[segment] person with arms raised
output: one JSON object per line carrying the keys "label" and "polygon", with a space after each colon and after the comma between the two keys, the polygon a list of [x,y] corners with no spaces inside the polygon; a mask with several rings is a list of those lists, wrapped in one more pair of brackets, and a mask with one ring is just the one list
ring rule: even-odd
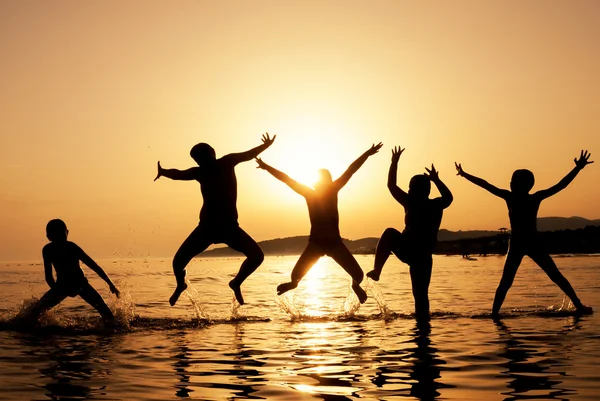
{"label": "person with arms raised", "polygon": [[585,314],[592,313],[592,308],[582,304],[568,280],[561,273],[545,248],[537,229],[537,216],[540,205],[543,200],[554,195],[568,186],[582,169],[594,161],[589,161],[590,154],[586,151],[581,151],[580,157],[574,159],[575,166],[565,177],[552,187],[529,194],[530,190],[533,188],[535,180],[533,173],[529,170],[521,169],[514,171],[510,184],[510,190],[501,189],[480,178],[467,173],[463,169],[460,163],[456,163],[457,174],[494,195],[503,199],[507,204],[511,230],[509,246],[500,283],[496,291],[492,309],[492,318],[498,318],[500,309],[511,286],[524,256],[529,256],[572,301],[578,313]]}
{"label": "person with arms raised", "polygon": [[[415,314],[418,319],[429,319],[430,309],[428,291],[432,273],[433,260],[432,256],[437,242],[437,235],[442,220],[443,210],[449,206],[453,200],[452,194],[445,184],[440,180],[438,172],[432,163],[431,169],[426,169],[427,173],[413,176],[410,181],[408,193],[397,186],[397,170],[400,157],[404,150],[400,147],[395,147],[392,151],[392,157],[388,177],[388,188],[393,197],[405,208],[405,227],[402,233],[391,227],[386,229],[377,244],[373,270],[366,275],[378,282],[384,265],[392,252],[402,261],[409,265],[409,269],[415,306]],[[435,184],[442,197],[430,199],[431,181]]]}
{"label": "person with arms raised", "polygon": [[176,278],[177,286],[169,301],[172,306],[176,303],[181,294],[187,289],[186,276],[186,267],[192,258],[204,251],[212,244],[223,243],[246,256],[236,276],[228,283],[240,305],[244,305],[244,301],[241,290],[241,285],[260,265],[264,259],[264,254],[257,243],[238,225],[237,198],[237,181],[234,168],[240,163],[254,159],[272,144],[276,136],[270,137],[267,132],[262,138],[262,145],[241,153],[231,153],[217,159],[215,151],[211,146],[205,143],[200,143],[191,148],[190,155],[199,166],[185,170],[164,169],[158,161],[158,173],[154,181],[164,176],[173,180],[195,181],[199,183],[204,203],[200,212],[199,224],[185,240],[176,253],[173,260],[173,270]]}
{"label": "person with arms raised", "polygon": [[307,203],[311,227],[308,244],[293,268],[290,282],[280,284],[277,288],[278,296],[297,287],[300,281],[321,257],[327,255],[334,259],[352,278],[352,288],[361,303],[365,302],[368,294],[359,286],[363,279],[363,272],[358,263],[343,242],[339,229],[338,194],[352,176],[364,163],[371,156],[377,153],[383,144],[374,145],[353,162],[341,176],[334,181],[329,171],[325,169],[318,170],[320,178],[314,189],[299,183],[284,173],[272,167],[260,159],[256,159],[258,167],[265,170],[278,179],[286,184],[293,190],[304,197]]}

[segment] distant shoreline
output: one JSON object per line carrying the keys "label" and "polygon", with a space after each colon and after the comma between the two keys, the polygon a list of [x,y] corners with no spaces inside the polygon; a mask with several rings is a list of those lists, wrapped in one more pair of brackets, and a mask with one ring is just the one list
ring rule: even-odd
{"label": "distant shoreline", "polygon": [[[446,230],[440,230],[435,254],[442,255],[457,255],[468,256],[505,255],[508,249],[510,232],[503,228],[496,231],[462,231],[454,232]],[[543,219],[564,219],[573,224],[573,219],[582,224],[589,222],[596,223],[573,229],[559,229],[551,231],[539,231],[547,250],[551,254],[593,254],[600,253],[600,221],[596,220],[592,221],[580,218],[542,218]],[[308,236],[297,236],[261,241],[259,244],[265,255],[276,256],[299,255],[307,245]],[[374,254],[378,240],[375,236],[354,240],[343,239],[343,241],[353,254]],[[226,257],[239,256],[239,253],[227,247],[223,247],[204,252],[197,257]]]}

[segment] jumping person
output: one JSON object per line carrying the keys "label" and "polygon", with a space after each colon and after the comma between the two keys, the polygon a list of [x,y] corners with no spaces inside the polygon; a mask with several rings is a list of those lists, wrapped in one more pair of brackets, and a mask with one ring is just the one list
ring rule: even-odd
{"label": "jumping person", "polygon": [[517,170],[513,173],[510,185],[510,190],[500,189],[482,179],[469,174],[464,171],[460,163],[455,163],[458,175],[479,186],[491,193],[503,199],[507,204],[511,229],[511,235],[509,249],[504,265],[503,274],[495,295],[492,311],[492,317],[497,318],[506,295],[512,284],[523,257],[527,255],[539,266],[544,270],[549,277],[571,300],[579,313],[584,314],[592,313],[592,308],[582,304],[568,280],[561,273],[545,248],[537,230],[537,215],[540,204],[543,200],[557,193],[567,187],[582,169],[594,161],[589,161],[590,154],[586,151],[581,151],[580,157],[574,159],[575,166],[565,177],[552,187],[530,194],[529,192],[533,187],[535,180],[532,172],[524,169]]}
{"label": "jumping person", "polygon": [[238,225],[238,214],[236,205],[237,197],[237,182],[234,168],[237,164],[254,159],[272,144],[276,136],[270,138],[268,134],[263,134],[262,139],[263,144],[245,152],[229,154],[217,159],[214,148],[205,143],[200,143],[191,148],[190,155],[199,166],[185,170],[164,169],[158,161],[158,172],[155,181],[162,176],[175,180],[196,181],[200,183],[201,191],[204,202],[200,212],[200,220],[198,225],[182,244],[176,253],[173,260],[173,270],[176,278],[177,286],[169,301],[172,306],[176,303],[182,292],[187,289],[186,276],[186,267],[193,257],[199,254],[212,244],[223,243],[235,250],[244,254],[246,258],[242,264],[237,275],[228,283],[240,305],[244,305],[244,301],[241,291],[241,285],[258,267],[264,261],[264,255],[258,244]]}
{"label": "jumping person", "polygon": [[[392,252],[403,262],[409,265],[413,295],[415,303],[415,315],[419,318],[427,318],[429,314],[429,305],[428,290],[431,278],[433,261],[432,257],[437,241],[437,235],[441,223],[443,212],[453,201],[453,196],[445,184],[440,180],[438,172],[432,163],[431,169],[426,169],[427,174],[414,175],[410,180],[408,193],[397,186],[397,171],[399,159],[404,150],[400,147],[395,147],[392,151],[392,157],[388,177],[388,188],[392,196],[405,208],[405,227],[402,233],[393,228],[387,228],[382,235],[377,245],[373,270],[366,275],[378,282],[384,265]],[[429,199],[431,181],[435,184],[442,197]]]}
{"label": "jumping person", "polygon": [[[50,288],[30,310],[28,317],[36,318],[44,312],[54,307],[68,297],[79,296],[98,311],[106,323],[114,323],[114,315],[98,292],[88,282],[79,262],[83,262],[108,284],[111,292],[119,297],[119,291],[101,267],[93,260],[76,244],[67,240],[68,232],[66,224],[60,218],[49,221],[46,227],[46,234],[50,242],[42,248],[42,252],[46,281]],[[53,267],[56,272],[56,280],[53,275]]]}
{"label": "jumping person", "polygon": [[259,168],[264,169],[276,178],[288,185],[291,189],[304,197],[307,203],[311,227],[308,245],[303,252],[292,270],[290,282],[280,284],[277,288],[278,296],[297,287],[298,283],[321,257],[327,255],[333,258],[352,278],[352,288],[361,303],[365,302],[368,294],[359,286],[363,279],[363,272],[355,258],[344,244],[339,229],[338,193],[368,158],[378,152],[382,144],[374,145],[351,164],[348,168],[337,180],[333,181],[330,172],[324,169],[319,170],[320,180],[315,184],[314,189],[297,182],[284,173],[270,166],[260,159],[256,159]]}

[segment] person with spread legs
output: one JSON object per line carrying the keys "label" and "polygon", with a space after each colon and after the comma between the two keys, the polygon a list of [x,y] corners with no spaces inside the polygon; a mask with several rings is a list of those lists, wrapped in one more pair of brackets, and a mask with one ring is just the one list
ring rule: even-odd
{"label": "person with spread legs", "polygon": [[240,163],[254,159],[274,142],[276,136],[271,137],[266,133],[262,138],[262,145],[241,153],[231,153],[217,159],[215,151],[211,146],[205,143],[200,143],[191,148],[190,155],[199,166],[185,170],[164,169],[158,161],[158,173],[154,181],[164,176],[173,180],[197,181],[200,185],[204,203],[200,212],[200,220],[198,225],[180,246],[173,259],[173,269],[177,282],[177,286],[169,301],[172,306],[176,303],[181,294],[187,289],[186,276],[186,267],[192,258],[204,251],[212,244],[223,243],[244,254],[246,258],[243,262],[236,277],[229,282],[229,286],[233,291],[236,299],[242,306],[244,302],[241,290],[241,285],[260,265],[264,259],[264,254],[257,243],[238,225],[237,198],[237,181],[234,168]]}
{"label": "person with spread legs", "polygon": [[307,203],[311,227],[308,245],[303,252],[292,270],[290,282],[280,284],[277,288],[278,296],[297,287],[298,284],[320,257],[327,255],[334,259],[352,278],[352,288],[361,303],[365,302],[368,294],[359,286],[363,279],[363,272],[355,258],[344,244],[339,229],[338,194],[352,176],[363,164],[369,157],[377,153],[383,144],[379,144],[373,146],[352,163],[340,177],[334,181],[329,171],[324,169],[318,171],[320,178],[313,189],[294,180],[284,173],[272,167],[257,157],[258,168],[264,169],[276,178],[288,185],[291,189],[304,197]]}
{"label": "person with spread legs", "polygon": [[580,157],[574,159],[575,166],[565,177],[552,187],[529,194],[534,185],[535,179],[531,171],[524,169],[517,170],[513,173],[509,190],[499,188],[478,177],[472,175],[465,172],[460,163],[456,163],[457,174],[478,186],[503,199],[507,204],[511,229],[511,234],[508,253],[505,262],[502,277],[496,292],[492,309],[492,317],[497,318],[508,291],[512,285],[514,278],[524,256],[529,256],[536,264],[542,268],[553,282],[557,284],[566,295],[571,299],[578,313],[585,314],[592,313],[592,308],[582,304],[568,280],[561,273],[545,248],[537,230],[537,214],[542,201],[567,187],[582,169],[593,162],[588,160],[591,154],[586,151],[581,151]]}

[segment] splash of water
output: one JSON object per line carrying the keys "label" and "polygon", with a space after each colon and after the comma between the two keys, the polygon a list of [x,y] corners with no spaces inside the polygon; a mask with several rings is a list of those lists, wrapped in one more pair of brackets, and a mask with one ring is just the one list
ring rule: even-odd
{"label": "splash of water", "polygon": [[383,294],[381,290],[375,281],[368,277],[367,277],[365,289],[372,299],[373,298],[375,300],[384,320],[391,320],[393,317],[393,312],[389,309],[387,305]]}
{"label": "splash of water", "polygon": [[242,313],[241,315],[240,312],[241,305],[237,300],[235,296],[234,297],[233,295],[232,300],[230,307],[231,316],[231,320],[238,320],[244,317]]}
{"label": "splash of water", "polygon": [[126,329],[130,329],[131,323],[136,317],[135,308],[135,304],[129,290],[129,286],[119,283],[120,295],[118,298],[113,296],[110,299],[108,304],[115,317],[115,325]]}
{"label": "splash of water", "polygon": [[275,292],[275,300],[280,309],[289,315],[293,319],[298,319],[302,316],[300,312],[296,306],[295,299],[295,291],[291,290],[281,295],[277,295]]}
{"label": "splash of water", "polygon": [[342,305],[341,317],[345,318],[354,316],[359,309],[361,305],[358,298],[350,286],[350,292],[344,301]]}
{"label": "splash of water", "polygon": [[196,315],[196,319],[199,320],[211,321],[209,316],[202,306],[199,292],[193,287],[189,281],[186,281],[188,287],[183,293],[190,301],[194,309]]}
{"label": "splash of water", "polygon": [[565,312],[570,311],[575,309],[575,308],[570,299],[566,294],[563,294],[563,298],[561,304],[557,309],[553,306],[552,306],[547,309],[550,309],[555,310],[559,312]]}
{"label": "splash of water", "polygon": [[17,306],[7,312],[4,316],[7,320],[3,320],[5,327],[16,330],[33,331],[37,332],[41,329],[45,330],[49,329],[70,330],[88,330],[96,331],[105,327],[100,317],[88,318],[90,317],[77,317],[66,315],[60,313],[60,305],[44,312],[40,315],[36,317],[31,316],[32,309],[40,299],[32,295],[29,299],[25,299]]}

